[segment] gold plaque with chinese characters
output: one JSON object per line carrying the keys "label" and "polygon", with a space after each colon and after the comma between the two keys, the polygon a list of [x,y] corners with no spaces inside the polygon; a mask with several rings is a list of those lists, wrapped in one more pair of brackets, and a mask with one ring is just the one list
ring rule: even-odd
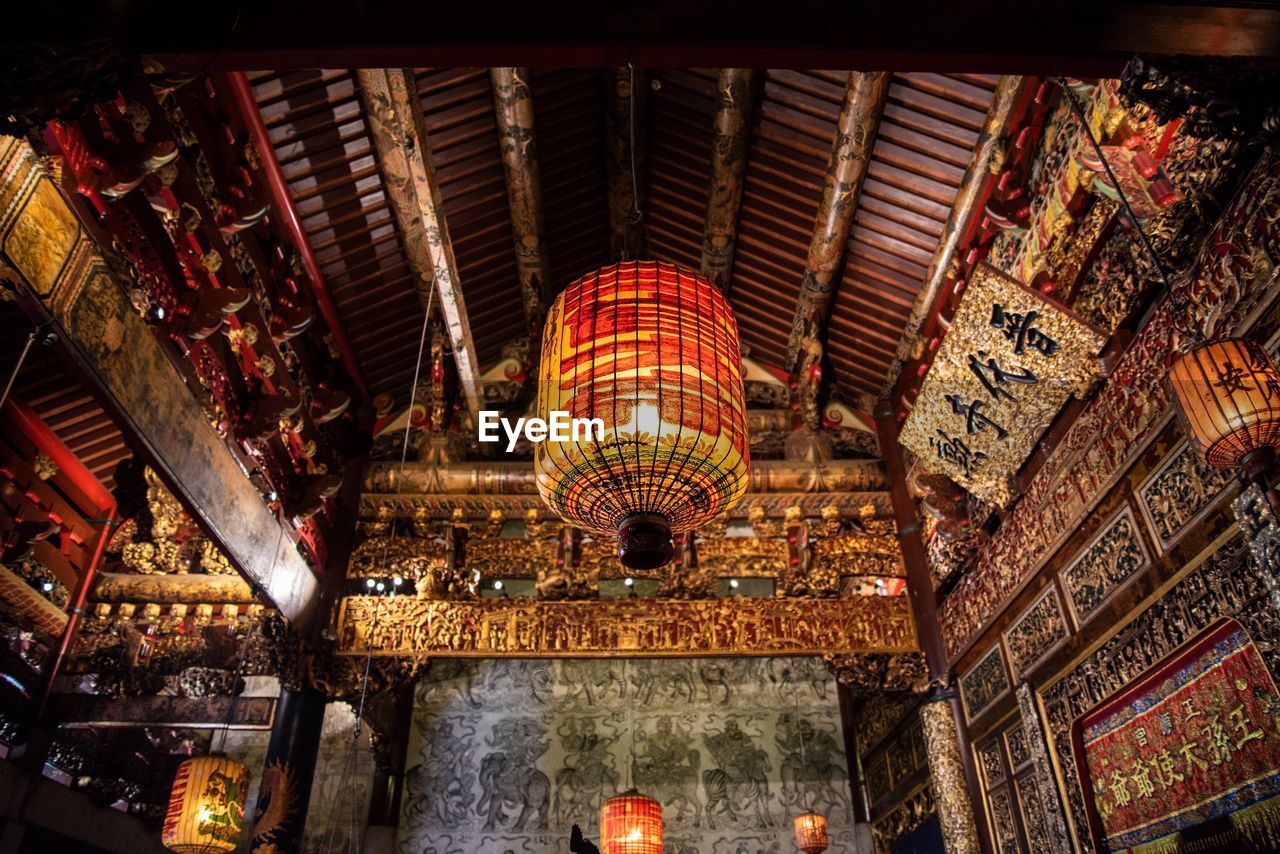
{"label": "gold plaque with chinese characters", "polygon": [[900,443],[912,451],[929,471],[944,473],[978,497],[1003,504],[1008,497],[1008,478],[1018,471],[1070,395],[1082,396],[1101,370],[1096,357],[1106,341],[1104,334],[1060,305],[984,263],[976,269],[900,434]]}

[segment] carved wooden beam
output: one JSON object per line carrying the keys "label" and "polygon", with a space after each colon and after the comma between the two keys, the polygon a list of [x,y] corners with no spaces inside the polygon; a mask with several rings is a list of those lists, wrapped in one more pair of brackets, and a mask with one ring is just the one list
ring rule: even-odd
{"label": "carved wooden beam", "polygon": [[736,240],[736,232],[742,196],[744,177],[749,155],[751,119],[754,102],[754,86],[757,74],[755,70],[727,68],[719,71],[711,162],[711,174],[702,251],[701,272],[727,293],[730,287]]}
{"label": "carved wooden beam", "polygon": [[451,340],[454,359],[464,397],[473,420],[479,410],[478,363],[445,216],[441,191],[435,174],[425,122],[412,71],[404,69],[362,69],[357,73],[387,193],[402,233],[409,264],[418,278],[417,293],[425,309],[428,304],[430,289],[434,283],[439,307]]}
{"label": "carved wooden beam", "polygon": [[797,370],[806,340],[822,342],[831,301],[837,284],[836,275],[847,244],[849,231],[866,175],[891,79],[890,73],[850,72],[844,100],[839,116],[833,148],[827,169],[822,197],[817,214],[787,351],[787,370]]}
{"label": "carved wooden beam", "polygon": [[[401,483],[399,461],[371,463],[366,471],[364,485],[367,492],[390,494],[399,491],[404,495],[537,495],[534,467],[525,462],[480,462],[454,463],[443,466],[428,462],[408,462],[404,467]],[[772,460],[757,461],[751,465],[749,493],[791,492],[796,493],[878,492],[889,489],[882,462],[865,460],[802,461]]]}
{"label": "carved wooden beam", "polygon": [[252,604],[257,601],[251,586],[239,576],[203,574],[144,574],[102,573],[91,597],[93,602],[125,603],[188,604]]}
{"label": "carved wooden beam", "polygon": [[1006,75],[1000,79],[992,102],[929,268],[925,285],[918,293],[881,393],[887,396],[896,384],[903,364],[910,357],[921,331],[933,310],[962,237],[975,214],[980,212],[985,190],[996,177],[992,171],[993,163],[997,171],[1003,158],[1006,129],[1016,106],[1023,82],[1023,77]]}
{"label": "carved wooden beam", "polygon": [[[646,104],[643,73],[633,72],[636,85],[634,114],[636,127],[632,129],[632,69],[626,65],[611,70],[608,75],[608,108],[606,116],[606,160],[609,196],[610,239],[611,257],[615,260],[629,260],[641,257],[646,253],[641,223],[632,221],[633,213],[644,199],[636,199],[636,190],[643,194],[643,172],[645,149],[642,130],[644,109]],[[634,158],[638,187],[633,186],[632,161],[632,139],[636,147]]]}
{"label": "carved wooden beam", "polygon": [[531,360],[536,363],[550,280],[550,266],[543,240],[543,200],[534,129],[534,113],[527,68],[491,68],[490,72],[503,162],[505,171],[522,298],[531,344],[529,350]]}
{"label": "carved wooden beam", "polygon": [[273,721],[277,699],[273,697],[240,697],[233,703],[233,698],[225,696],[199,698],[150,696],[113,699],[105,696],[81,694],[57,694],[51,699],[50,716],[62,728],[104,727],[119,728],[169,727],[219,729],[227,725],[229,714],[231,728],[268,730]]}
{"label": "carved wooden beam", "polygon": [[349,596],[342,601],[338,624],[337,655],[414,656],[441,654],[459,657],[583,657],[625,655],[641,657],[739,655],[807,655],[917,652],[918,648],[908,597],[863,596],[821,599],[744,598],[697,600],[615,599],[587,601],[547,601],[532,599],[487,599],[463,601],[429,601],[411,597]]}

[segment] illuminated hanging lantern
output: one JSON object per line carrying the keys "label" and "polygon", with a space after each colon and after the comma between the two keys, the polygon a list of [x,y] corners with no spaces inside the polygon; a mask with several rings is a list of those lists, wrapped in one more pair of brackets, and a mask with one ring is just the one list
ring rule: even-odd
{"label": "illuminated hanging lantern", "polygon": [[795,844],[799,851],[809,854],[819,854],[827,850],[829,843],[826,817],[810,810],[796,817],[794,821]]}
{"label": "illuminated hanging lantern", "polygon": [[1179,359],[1170,370],[1170,382],[1193,441],[1208,465],[1217,468],[1244,467],[1249,478],[1260,474],[1274,458],[1275,447],[1280,443],[1280,374],[1263,348],[1255,342],[1241,339],[1226,339],[1201,344]]}
{"label": "illuminated hanging lantern", "polygon": [[[627,567],[650,570],[668,562],[672,554],[671,533],[690,530],[730,508],[747,489],[749,457],[738,333],[732,312],[722,293],[704,277],[664,262],[625,262],[597,270],[570,284],[551,307],[544,333],[538,411],[554,429],[549,440],[535,444],[536,481],[541,496],[561,518],[590,531],[619,535],[619,557]],[[571,419],[599,419],[592,424],[575,420],[567,441],[555,441],[553,412]]]}
{"label": "illuminated hanging lantern", "polygon": [[662,808],[658,801],[632,789],[606,800],[601,807],[600,822],[600,854],[663,854],[663,825]]}
{"label": "illuminated hanging lantern", "polygon": [[177,769],[162,830],[162,843],[171,850],[180,854],[213,854],[235,851],[240,837],[249,782],[249,770],[244,764],[219,754],[185,760]]}

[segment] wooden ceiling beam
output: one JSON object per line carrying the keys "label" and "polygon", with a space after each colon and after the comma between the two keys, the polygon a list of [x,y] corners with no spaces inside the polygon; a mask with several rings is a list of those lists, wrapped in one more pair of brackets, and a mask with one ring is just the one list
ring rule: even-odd
{"label": "wooden ceiling beam", "polygon": [[787,351],[787,369],[794,372],[800,365],[804,339],[821,340],[837,282],[836,275],[839,271],[862,186],[865,180],[891,78],[889,73],[850,72],[824,181],[822,196],[816,216]]}
{"label": "wooden ceiling beam", "polygon": [[990,169],[998,155],[1002,156],[1007,142],[1004,137],[1022,91],[1024,78],[1008,74],[1000,79],[981,131],[930,264],[924,286],[918,293],[881,392],[881,396],[888,396],[897,382],[903,365],[915,347],[919,336],[934,308],[947,277],[947,272],[963,236],[967,232],[975,214],[980,213],[985,201],[986,191],[997,176]]}
{"label": "wooden ceiling beam", "polygon": [[491,68],[490,72],[501,153],[505,172],[518,272],[525,315],[529,332],[529,358],[536,362],[550,287],[550,266],[544,239],[543,199],[539,161],[536,144],[533,101],[529,85],[530,73],[528,68]]}
{"label": "wooden ceiling beam", "polygon": [[752,69],[725,68],[719,71],[711,159],[711,174],[702,247],[701,272],[727,294],[730,288],[738,222],[741,205],[745,173],[750,151],[751,120],[754,104],[757,72]]}
{"label": "wooden ceiling beam", "polygon": [[417,277],[416,292],[426,311],[433,285],[451,345],[462,393],[474,422],[479,409],[479,366],[444,210],[442,194],[433,162],[423,113],[412,70],[397,69],[360,69],[358,79],[388,196],[400,229],[408,261]]}

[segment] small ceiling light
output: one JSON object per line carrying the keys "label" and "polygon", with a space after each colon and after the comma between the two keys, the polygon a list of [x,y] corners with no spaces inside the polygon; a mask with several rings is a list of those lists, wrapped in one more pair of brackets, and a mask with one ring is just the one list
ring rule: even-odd
{"label": "small ceiling light", "polygon": [[492,586],[494,590],[501,591],[504,589],[504,583],[500,579],[494,581]]}
{"label": "small ceiling light", "polygon": [[265,495],[266,499],[270,502],[274,502],[278,500],[278,495],[277,491],[271,490]]}
{"label": "small ceiling light", "polygon": [[731,589],[736,590],[739,588],[739,580],[735,578],[729,580],[729,585]]}
{"label": "small ceiling light", "polygon": [[377,583],[375,579],[371,578],[366,580],[366,588],[373,589]]}
{"label": "small ceiling light", "polygon": [[393,576],[392,582],[393,586],[398,588],[403,584],[403,579],[399,575]]}
{"label": "small ceiling light", "polygon": [[54,583],[46,581],[42,585],[42,590],[45,592],[51,592],[54,588]]}
{"label": "small ceiling light", "polygon": [[376,590],[380,593],[385,591],[385,584],[379,580],[376,585]]}
{"label": "small ceiling light", "polygon": [[631,577],[626,577],[624,580],[624,585],[630,588],[634,586],[634,579]]}

